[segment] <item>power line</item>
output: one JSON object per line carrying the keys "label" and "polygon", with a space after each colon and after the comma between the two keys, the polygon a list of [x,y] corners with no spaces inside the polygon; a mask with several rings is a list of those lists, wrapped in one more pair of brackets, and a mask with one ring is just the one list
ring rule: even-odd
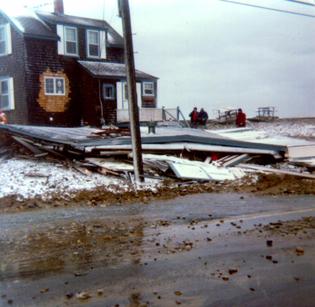
{"label": "power line", "polygon": [[283,0],[285,1],[292,2],[298,4],[306,5],[311,6],[315,6],[315,3],[311,3],[303,1],[295,0]]}
{"label": "power line", "polygon": [[[315,18],[315,15],[307,14],[296,12],[279,9],[267,7],[251,4],[241,2],[237,1],[229,0],[218,0],[220,1],[229,3],[233,4],[246,6],[255,8],[267,10],[272,11],[289,14],[294,15],[302,16],[305,17]],[[290,0],[285,0],[288,1]]]}

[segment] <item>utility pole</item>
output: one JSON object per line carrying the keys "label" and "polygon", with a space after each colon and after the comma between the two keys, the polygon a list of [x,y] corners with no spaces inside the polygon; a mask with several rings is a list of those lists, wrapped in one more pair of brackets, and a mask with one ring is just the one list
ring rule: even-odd
{"label": "utility pole", "polygon": [[127,76],[128,98],[129,111],[130,127],[132,142],[133,161],[135,178],[135,182],[144,182],[143,169],[142,152],[141,139],[139,119],[139,112],[137,102],[136,82],[135,73],[134,55],[133,46],[130,14],[129,1],[127,0],[118,0],[119,15],[122,19],[122,23],[124,42],[124,48],[126,67]]}

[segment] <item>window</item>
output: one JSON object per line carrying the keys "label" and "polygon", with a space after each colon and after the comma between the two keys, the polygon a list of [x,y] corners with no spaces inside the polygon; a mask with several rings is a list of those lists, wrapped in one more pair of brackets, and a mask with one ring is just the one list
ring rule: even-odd
{"label": "window", "polygon": [[4,55],[6,52],[6,35],[5,26],[1,26],[0,29],[0,55]]}
{"label": "window", "polygon": [[10,24],[5,24],[7,25],[0,25],[0,56],[11,54],[11,39]]}
{"label": "window", "polygon": [[76,55],[78,54],[77,41],[77,29],[73,27],[65,27],[65,53],[68,55]]}
{"label": "window", "polygon": [[13,85],[13,78],[7,78],[5,79],[0,79],[0,109],[5,110],[10,110],[14,109],[14,104]]}
{"label": "window", "polygon": [[87,40],[88,56],[91,57],[100,57],[100,36],[99,31],[92,30],[88,30],[87,33]]}
{"label": "window", "polygon": [[113,100],[115,99],[115,89],[114,85],[110,84],[103,84],[103,97],[104,99]]}
{"label": "window", "polygon": [[65,79],[61,77],[45,77],[45,94],[47,95],[64,96],[65,94]]}
{"label": "window", "polygon": [[143,95],[146,96],[154,96],[154,83],[152,82],[143,82]]}

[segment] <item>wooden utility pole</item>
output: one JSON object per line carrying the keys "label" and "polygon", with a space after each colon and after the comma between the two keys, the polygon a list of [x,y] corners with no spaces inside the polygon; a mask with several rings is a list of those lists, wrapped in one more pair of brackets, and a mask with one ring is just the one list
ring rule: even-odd
{"label": "wooden utility pole", "polygon": [[119,15],[122,19],[122,23],[124,42],[124,48],[126,67],[127,76],[128,94],[129,116],[130,122],[130,127],[132,142],[133,160],[135,179],[136,182],[144,182],[143,171],[142,151],[141,140],[140,128],[139,119],[139,112],[137,102],[136,82],[135,73],[134,55],[133,46],[130,14],[129,1],[127,0],[118,0]]}

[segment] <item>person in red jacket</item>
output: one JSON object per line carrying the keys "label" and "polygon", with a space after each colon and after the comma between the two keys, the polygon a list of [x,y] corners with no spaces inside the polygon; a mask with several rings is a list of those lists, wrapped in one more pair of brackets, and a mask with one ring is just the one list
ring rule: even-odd
{"label": "person in red jacket", "polygon": [[199,114],[196,107],[194,107],[193,111],[189,114],[190,120],[191,118],[191,127],[193,128],[197,128],[198,126],[198,116]]}
{"label": "person in red jacket", "polygon": [[239,110],[238,108],[238,112],[236,118],[236,126],[239,127],[246,127],[246,114],[242,111],[241,107]]}

